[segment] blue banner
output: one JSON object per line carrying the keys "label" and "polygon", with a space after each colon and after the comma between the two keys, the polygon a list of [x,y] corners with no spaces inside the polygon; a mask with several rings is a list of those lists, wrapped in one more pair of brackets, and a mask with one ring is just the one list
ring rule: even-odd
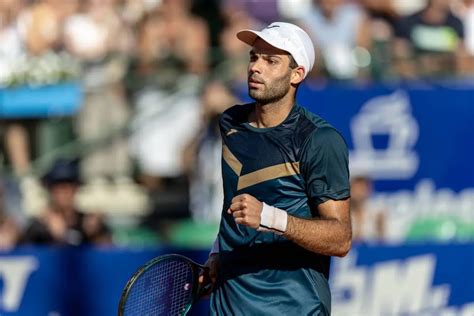
{"label": "blue banner", "polygon": [[[208,251],[192,251],[160,249],[150,250],[99,249],[81,248],[21,248],[8,253],[0,253],[0,315],[46,316],[50,315],[73,316],[85,315],[93,316],[116,315],[121,292],[127,281],[139,267],[152,258],[167,253],[179,253],[187,256],[199,262],[206,262]],[[199,315],[203,307],[208,308],[204,300],[191,315]]]}
{"label": "blue banner", "polygon": [[66,116],[73,115],[77,113],[82,103],[82,89],[79,83],[72,82],[58,84],[33,87],[29,86],[24,86],[0,89],[0,118],[42,118],[58,116]]}
{"label": "blue banner", "polygon": [[[298,97],[299,103],[328,121],[342,133],[348,145],[350,153],[350,168],[352,176],[363,175],[373,180],[374,192],[367,204],[367,221],[375,218],[377,214],[383,214],[385,231],[383,239],[396,242],[402,242],[408,239],[474,240],[474,152],[474,86],[443,86],[412,85],[406,86],[332,86],[321,88],[309,85],[301,87]],[[370,227],[378,224],[366,223]]]}
{"label": "blue banner", "polygon": [[333,296],[333,316],[379,316],[383,315],[438,316],[442,315],[459,316],[467,316],[474,315],[474,245],[458,245],[418,246],[380,247],[361,246],[354,248],[346,258],[340,259],[333,259],[331,285]]}
{"label": "blue banner", "polygon": [[421,181],[428,179],[438,188],[448,188],[454,192],[459,192],[467,188],[474,188],[474,117],[474,87],[460,89],[438,87],[414,86],[408,87],[371,86],[362,88],[330,86],[320,90],[315,87],[308,86],[302,87],[298,97],[299,102],[313,112],[318,114],[335,126],[344,136],[350,149],[351,170],[357,173],[368,173],[376,182],[377,191],[394,191],[402,189],[414,190]]}
{"label": "blue banner", "polygon": [[[388,246],[355,246],[347,258],[333,260],[330,280],[333,294],[333,316],[379,316],[383,315],[400,316],[422,316],[431,315],[470,316],[474,315],[474,244],[466,245],[437,245],[392,247]],[[179,253],[187,256],[197,262],[204,263],[209,251],[167,249],[141,250],[71,248],[21,248],[8,253],[0,253],[0,316],[45,316],[50,315],[73,316],[85,315],[93,316],[116,315],[120,294],[128,279],[143,263],[156,256],[166,253]],[[191,310],[190,315],[206,315],[208,310],[208,300],[203,300]]]}

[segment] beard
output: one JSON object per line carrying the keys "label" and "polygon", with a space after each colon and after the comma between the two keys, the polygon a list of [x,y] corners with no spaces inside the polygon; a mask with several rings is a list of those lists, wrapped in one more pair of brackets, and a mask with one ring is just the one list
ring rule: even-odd
{"label": "beard", "polygon": [[263,88],[259,89],[255,89],[249,88],[249,96],[257,102],[262,105],[272,103],[278,101],[284,97],[288,92],[290,88],[291,75],[291,71],[282,76],[271,81],[264,81],[260,78],[257,80],[262,81]]}

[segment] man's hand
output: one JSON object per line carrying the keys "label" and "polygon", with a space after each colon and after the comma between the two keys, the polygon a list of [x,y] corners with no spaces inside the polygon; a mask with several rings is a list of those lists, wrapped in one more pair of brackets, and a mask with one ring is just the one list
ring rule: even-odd
{"label": "man's hand", "polygon": [[59,214],[55,212],[51,211],[48,211],[43,218],[44,222],[46,225],[49,232],[52,236],[55,241],[57,241],[61,242],[66,241],[67,233],[68,229],[67,224],[63,217]]}
{"label": "man's hand", "polygon": [[213,290],[214,286],[215,286],[220,263],[219,260],[219,253],[212,253],[205,264],[205,269],[204,273],[199,276],[199,283],[202,289],[204,289],[203,293],[201,293],[201,297],[207,298]]}
{"label": "man's hand", "polygon": [[236,196],[232,199],[230,208],[226,211],[230,214],[232,214],[236,222],[236,223],[244,225],[255,229],[259,228],[261,221],[261,214],[263,206],[263,203],[258,200],[254,197],[248,194],[243,194]]}

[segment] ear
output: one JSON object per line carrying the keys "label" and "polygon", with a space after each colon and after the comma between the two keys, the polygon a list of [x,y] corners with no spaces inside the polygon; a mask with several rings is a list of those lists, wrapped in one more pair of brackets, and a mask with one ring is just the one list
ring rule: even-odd
{"label": "ear", "polygon": [[291,81],[291,83],[296,85],[300,83],[304,79],[305,71],[303,67],[302,66],[298,66],[298,67],[292,70]]}

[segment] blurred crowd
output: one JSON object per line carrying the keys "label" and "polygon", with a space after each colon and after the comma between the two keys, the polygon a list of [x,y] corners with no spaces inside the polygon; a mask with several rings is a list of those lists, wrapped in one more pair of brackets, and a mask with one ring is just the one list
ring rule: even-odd
{"label": "blurred crowd", "polygon": [[[272,21],[291,21],[306,29],[316,44],[317,64],[309,78],[322,83],[330,81],[428,80],[432,78],[474,77],[474,0],[146,0],[0,0],[0,87],[8,88],[20,85],[42,85],[71,80],[80,82],[84,97],[78,114],[71,117],[0,118],[1,153],[0,220],[0,249],[26,243],[53,243],[77,245],[87,243],[104,245],[119,244],[127,237],[141,235],[155,242],[172,239],[179,227],[173,226],[176,219],[190,219],[197,223],[217,223],[221,205],[219,113],[245,97],[248,47],[235,38],[236,31],[246,28],[260,28]],[[366,202],[370,195],[370,179],[354,179],[355,194],[353,211],[356,239],[383,239],[383,217],[380,212],[368,212]]]}

